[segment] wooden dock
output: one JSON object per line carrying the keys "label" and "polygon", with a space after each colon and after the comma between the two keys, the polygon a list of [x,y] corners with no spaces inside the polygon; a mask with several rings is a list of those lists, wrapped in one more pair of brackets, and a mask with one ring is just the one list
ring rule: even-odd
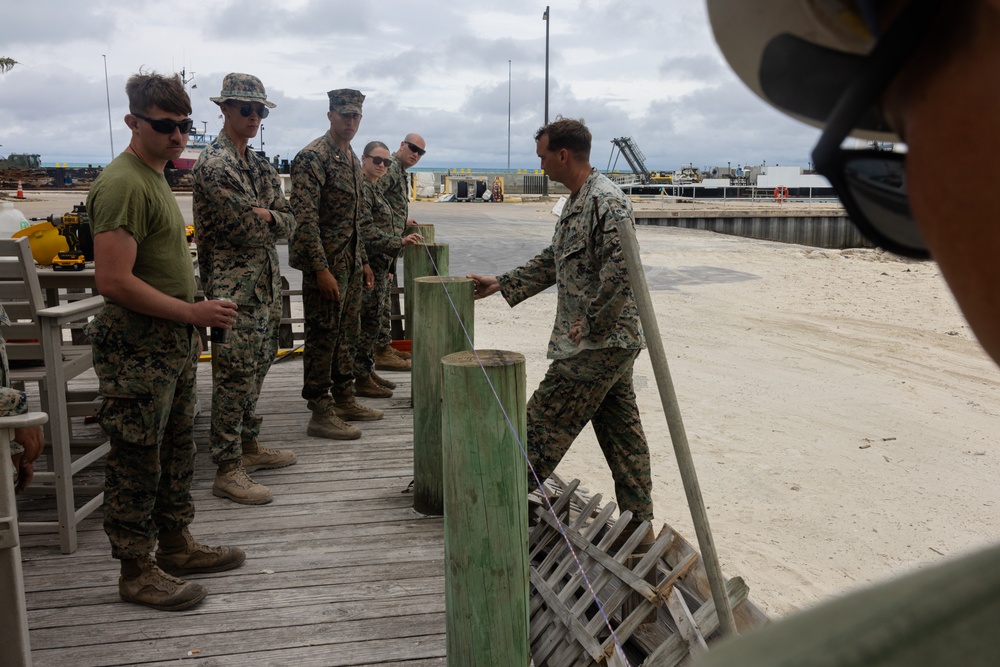
{"label": "wooden dock", "polygon": [[[295,356],[275,364],[266,380],[257,411],[265,417],[260,440],[268,447],[293,449],[299,457],[296,466],[252,474],[274,491],[275,501],[265,506],[242,506],[211,494],[214,471],[208,448],[211,372],[207,363],[199,367],[199,393],[202,411],[196,422],[197,466],[193,489],[197,513],[191,532],[204,543],[239,545],[248,553],[242,568],[220,574],[192,576],[208,590],[209,598],[192,610],[176,613],[161,612],[120,601],[117,591],[118,562],[111,558],[100,509],[83,523],[78,551],[62,556],[55,536],[23,535],[22,552],[33,662],[36,666],[161,665],[197,660],[206,665],[349,665],[415,667],[445,664],[445,610],[442,519],[422,516],[412,510],[412,495],[404,493],[412,477],[412,418],[409,373],[383,373],[399,385],[392,399],[361,399],[386,411],[383,421],[357,424],[364,432],[360,439],[343,443],[305,436],[309,413],[301,397],[302,357]],[[43,509],[33,500],[21,505],[23,517]]]}

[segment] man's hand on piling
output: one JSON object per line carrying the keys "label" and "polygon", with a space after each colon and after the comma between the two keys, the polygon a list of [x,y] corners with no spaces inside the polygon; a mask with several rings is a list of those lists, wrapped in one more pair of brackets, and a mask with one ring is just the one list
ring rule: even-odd
{"label": "man's hand on piling", "polygon": [[499,291],[500,287],[499,283],[496,277],[476,274],[467,274],[466,277],[474,281],[474,298],[478,300],[489,296]]}

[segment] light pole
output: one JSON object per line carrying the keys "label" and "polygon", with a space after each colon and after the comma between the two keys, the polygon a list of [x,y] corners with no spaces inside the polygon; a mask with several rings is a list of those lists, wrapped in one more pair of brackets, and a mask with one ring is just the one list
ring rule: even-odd
{"label": "light pole", "polygon": [[[545,83],[544,106],[544,120],[543,127],[548,125],[549,121],[549,40],[550,8],[546,5],[546,9],[542,17],[546,24],[545,66]],[[548,196],[548,179],[547,174],[543,174],[543,196]]]}
{"label": "light pole", "polygon": [[109,133],[111,148],[111,159],[113,160],[115,156],[115,152],[113,142],[113,131],[111,115],[109,86],[106,59],[106,55],[102,53],[102,57],[104,60],[104,64],[106,83],[106,88],[107,104],[109,124]]}
{"label": "light pole", "polygon": [[549,119],[549,22],[550,10],[548,5],[542,17],[546,24],[545,64],[545,83],[544,106],[544,121],[543,126],[548,125]]}
{"label": "light pole", "polygon": [[509,58],[508,63],[508,139],[507,162],[507,170],[510,170],[511,137],[511,61]]}

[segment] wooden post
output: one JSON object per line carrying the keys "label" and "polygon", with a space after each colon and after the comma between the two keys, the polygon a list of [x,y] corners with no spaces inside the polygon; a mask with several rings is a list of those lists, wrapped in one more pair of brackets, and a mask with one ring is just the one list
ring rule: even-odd
{"label": "wooden post", "polygon": [[404,312],[405,330],[412,336],[417,316],[412,300],[413,288],[413,282],[416,278],[428,276],[449,276],[449,250],[447,244],[414,244],[406,247],[403,252],[404,266]]}
{"label": "wooden post", "polygon": [[404,235],[415,233],[420,233],[424,238],[424,242],[430,244],[435,243],[434,224],[419,224],[414,226],[407,226],[403,231],[402,235]]}
{"label": "wooden post", "polygon": [[413,299],[414,308],[421,313],[416,329],[411,332],[413,344],[411,378],[412,386],[419,387],[419,391],[413,392],[413,450],[414,464],[413,507],[418,512],[430,515],[443,515],[444,509],[441,421],[441,358],[452,353],[471,349],[474,339],[474,313],[473,280],[462,277],[422,277],[414,280]]}
{"label": "wooden post", "polygon": [[527,667],[529,646],[527,488],[526,461],[517,441],[525,442],[526,425],[525,362],[522,354],[493,350],[457,352],[442,358],[443,386],[442,430],[444,462],[446,609],[446,663],[452,667]]}

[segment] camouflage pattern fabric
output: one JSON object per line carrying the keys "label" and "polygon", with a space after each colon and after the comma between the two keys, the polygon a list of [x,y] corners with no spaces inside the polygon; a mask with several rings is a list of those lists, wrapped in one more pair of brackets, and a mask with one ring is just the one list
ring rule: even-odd
{"label": "camouflage pattern fabric", "polygon": [[[9,363],[4,340],[0,336],[0,416],[7,416],[25,414],[28,408],[28,400],[26,392],[11,388]],[[10,454],[17,454],[24,451],[23,446],[12,440],[10,444]],[[10,320],[2,306],[0,306],[0,326],[8,324]]]}
{"label": "camouflage pattern fabric", "polygon": [[370,374],[374,364],[374,348],[382,327],[383,319],[389,307],[389,268],[402,247],[402,241],[393,224],[393,213],[377,185],[365,178],[364,187],[364,204],[361,231],[371,269],[374,275],[374,287],[370,290],[364,290],[361,307],[361,330],[355,357],[354,378],[363,378]]}
{"label": "camouflage pattern fabric", "polygon": [[[210,444],[214,463],[239,459],[242,454],[241,442],[249,442],[259,434],[261,420],[255,412],[261,386],[277,351],[281,308],[280,270],[276,242],[289,236],[295,225],[294,216],[281,191],[278,175],[266,160],[251,150],[246,150],[246,159],[240,158],[231,139],[223,132],[213,144],[202,152],[194,168],[193,207],[203,288],[208,299],[228,298],[239,305],[237,320],[226,344],[212,344],[213,392]],[[269,223],[252,211],[253,206],[269,210],[275,221]]]}
{"label": "camouflage pattern fabric", "polygon": [[189,525],[194,515],[194,506],[190,491],[196,449],[193,436],[197,355],[197,332],[192,326],[136,313],[108,302],[85,329],[93,344],[94,364],[104,402],[97,414],[98,421],[110,439],[111,449],[107,457],[104,511],[104,528],[110,539],[113,557],[121,559],[137,558],[152,552],[159,531],[178,529]]}
{"label": "camouflage pattern fabric", "polygon": [[[393,227],[400,236],[404,234],[408,217],[409,193],[409,188],[407,175],[398,158],[394,154],[387,172],[377,183],[393,213]],[[374,344],[375,348],[382,348],[390,344],[392,340],[391,327],[391,302],[386,297],[379,330]],[[389,270],[389,274],[394,274],[396,270],[396,258],[394,257]]]}
{"label": "camouflage pattern fabric", "polygon": [[[640,420],[632,381],[633,363],[639,351],[620,348],[583,350],[571,358],[554,360],[527,405],[527,446],[531,465],[541,481],[550,476],[588,421],[592,423],[596,436],[614,479],[616,498],[621,512],[629,509],[638,520],[651,520],[653,516],[649,451]],[[534,488],[534,477],[529,473],[529,487]]]}
{"label": "camouflage pattern fabric", "polygon": [[[556,227],[552,244],[540,254],[522,266],[498,277],[504,298],[513,306],[555,284],[557,288],[557,314],[547,353],[549,359],[568,358],[581,350],[614,347],[639,350],[645,345],[636,304],[628,280],[628,273],[617,232],[617,224],[628,224],[635,228],[631,203],[621,190],[595,169],[579,191],[567,201]],[[578,345],[569,339],[570,325],[580,319],[583,323],[583,338]]]}
{"label": "camouflage pattern fabric", "polygon": [[[291,204],[296,216],[296,227],[291,240],[289,252],[291,266],[303,271],[303,301],[305,325],[304,376],[303,398],[314,402],[335,387],[339,392],[352,392],[354,356],[360,330],[361,293],[363,288],[363,265],[367,260],[360,234],[363,177],[360,161],[352,149],[348,155],[336,146],[329,132],[305,147],[295,157],[291,166],[292,188]],[[315,272],[328,268],[339,284],[340,300],[325,299],[319,291]]]}
{"label": "camouflage pattern fabric", "polygon": [[[502,294],[511,307],[551,286],[557,285],[557,312],[546,356],[554,360],[527,407],[527,448],[541,480],[550,475],[585,424],[591,421],[614,478],[620,508],[634,511],[639,519],[652,519],[651,484],[648,448],[641,425],[632,384],[632,368],[635,357],[645,344],[617,230],[618,224],[634,225],[631,203],[618,187],[594,169],[579,191],[569,198],[556,227],[551,246],[524,265],[498,277]],[[583,337],[578,344],[569,339],[570,326],[581,320]]]}

